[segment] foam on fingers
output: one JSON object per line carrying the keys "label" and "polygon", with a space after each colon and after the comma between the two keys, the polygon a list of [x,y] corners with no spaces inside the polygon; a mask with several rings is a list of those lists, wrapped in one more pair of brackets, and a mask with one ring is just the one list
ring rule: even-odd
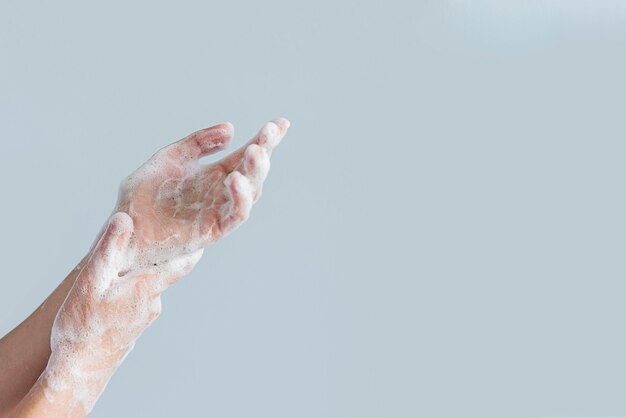
{"label": "foam on fingers", "polygon": [[266,178],[270,168],[270,159],[266,150],[259,145],[255,144],[251,144],[246,149],[244,156],[244,170],[247,177],[253,184],[258,183],[262,183]]}
{"label": "foam on fingers", "polygon": [[228,172],[239,169],[243,159],[245,151],[250,144],[256,144],[266,149],[267,153],[271,156],[273,149],[279,144],[289,128],[290,123],[286,118],[277,118],[264,124],[254,137],[243,146],[239,148],[219,161],[219,164],[223,166]]}
{"label": "foam on fingers", "polygon": [[252,187],[248,179],[238,171],[234,171],[225,178],[224,183],[229,200],[222,207],[220,213],[221,217],[222,231],[225,234],[233,230],[248,218],[253,202]]}
{"label": "foam on fingers", "polygon": [[192,160],[196,160],[200,158],[217,152],[226,148],[232,139],[234,132],[234,126],[229,122],[225,122],[195,132],[180,140],[164,148],[164,150],[169,157],[182,162]]}
{"label": "foam on fingers", "polygon": [[285,118],[281,117],[279,118],[273,119],[272,122],[276,124],[279,128],[281,132],[281,135],[285,135],[290,126],[290,121]]}
{"label": "foam on fingers", "polygon": [[258,144],[266,150],[270,155],[273,150],[279,143],[282,138],[280,129],[276,123],[272,122],[267,122],[261,129],[259,133],[258,140]]}
{"label": "foam on fingers", "polygon": [[216,152],[223,149],[228,145],[234,134],[234,127],[229,121],[200,131],[192,137],[197,146],[198,153],[196,157],[202,157]]}

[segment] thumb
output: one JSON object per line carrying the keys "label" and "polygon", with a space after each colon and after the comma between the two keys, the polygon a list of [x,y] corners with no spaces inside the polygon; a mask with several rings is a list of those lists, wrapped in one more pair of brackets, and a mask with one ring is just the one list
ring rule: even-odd
{"label": "thumb", "polygon": [[123,212],[117,212],[111,216],[104,232],[94,250],[91,262],[91,268],[93,275],[92,279],[95,285],[101,290],[108,288],[113,280],[117,277],[124,265],[125,256],[127,251],[134,228],[132,218],[127,214]]}

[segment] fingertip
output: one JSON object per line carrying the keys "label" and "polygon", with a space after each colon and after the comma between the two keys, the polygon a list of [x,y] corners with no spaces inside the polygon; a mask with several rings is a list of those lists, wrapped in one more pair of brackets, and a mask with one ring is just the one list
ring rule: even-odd
{"label": "fingertip", "polygon": [[258,144],[263,147],[270,152],[277,146],[280,141],[280,129],[278,125],[272,121],[265,123],[260,132]]}
{"label": "fingertip", "polygon": [[280,132],[280,128],[274,121],[270,121],[265,124],[264,129],[269,135],[273,136],[279,133]]}
{"label": "fingertip", "polygon": [[201,131],[198,132],[202,134],[196,136],[196,141],[200,149],[201,156],[222,150],[228,147],[234,135],[234,126],[229,122],[224,122]]}
{"label": "fingertip", "polygon": [[234,135],[234,126],[229,122],[224,122],[213,126],[199,130],[172,144],[162,149],[163,154],[174,160],[182,162],[191,161],[195,161],[200,158],[223,150],[227,148]]}
{"label": "fingertip", "polygon": [[222,123],[221,123],[208,128],[209,131],[220,134],[223,138],[228,138],[227,140],[233,139],[232,138],[234,134],[234,126],[231,122],[227,121]]}
{"label": "fingertip", "polygon": [[234,126],[230,121],[226,121],[219,125],[225,132],[230,134],[232,136],[234,133]]}
{"label": "fingertip", "polygon": [[287,119],[283,117],[279,117],[272,120],[272,122],[276,124],[280,129],[282,134],[283,134],[289,129],[290,125],[290,121]]}

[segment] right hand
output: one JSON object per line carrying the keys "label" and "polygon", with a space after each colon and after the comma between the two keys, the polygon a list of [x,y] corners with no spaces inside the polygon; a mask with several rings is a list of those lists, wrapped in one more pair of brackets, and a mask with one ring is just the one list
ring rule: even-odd
{"label": "right hand", "polygon": [[171,260],[157,269],[129,270],[128,248],[133,231],[133,221],[126,213],[118,212],[111,217],[102,236],[95,246],[57,315],[52,328],[51,345],[52,352],[44,376],[50,396],[54,397],[55,392],[72,393],[72,399],[83,404],[85,412],[89,412],[106,384],[121,362],[133,347],[136,340],[147,326],[157,318],[161,310],[160,293],[178,279],[191,271],[202,255],[202,250]]}

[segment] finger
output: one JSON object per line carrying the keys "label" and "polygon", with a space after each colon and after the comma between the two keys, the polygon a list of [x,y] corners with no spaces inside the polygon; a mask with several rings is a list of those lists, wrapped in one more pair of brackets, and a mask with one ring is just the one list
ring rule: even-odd
{"label": "finger", "polygon": [[288,119],[281,117],[272,120],[279,128],[283,136],[285,135],[290,126],[290,122]]}
{"label": "finger", "polygon": [[229,199],[220,209],[220,225],[223,236],[235,229],[243,222],[248,219],[251,209],[253,203],[252,188],[248,179],[238,171],[234,171],[227,176],[224,181],[226,188],[226,193]]}
{"label": "finger", "polygon": [[258,137],[258,144],[266,150],[270,156],[273,150],[280,142],[284,136],[289,125],[289,122],[285,119],[276,119],[269,122],[264,125],[259,132]]}
{"label": "finger", "polygon": [[244,155],[243,174],[245,174],[252,183],[259,182],[263,182],[267,176],[270,168],[270,159],[266,150],[257,144],[251,144],[245,149]]}
{"label": "finger", "polygon": [[260,146],[256,144],[250,144],[246,149],[244,154],[243,173],[249,180],[253,188],[253,202],[256,202],[261,195],[263,183],[267,176],[270,168],[270,159],[268,153]]}
{"label": "finger", "polygon": [[162,150],[171,158],[180,162],[196,160],[200,158],[217,152],[226,148],[233,136],[234,132],[234,126],[229,122],[225,122],[214,126],[197,131],[178,141],[166,147]]}
{"label": "finger", "polygon": [[273,150],[281,141],[287,132],[291,122],[284,118],[277,118],[265,124],[254,137],[243,146],[218,162],[220,164],[229,172],[237,170],[241,166],[245,151],[249,145],[256,144],[264,148],[270,157]]}
{"label": "finger", "polygon": [[133,220],[129,215],[123,212],[117,212],[110,217],[107,227],[94,251],[93,257],[91,261],[92,279],[98,289],[103,290],[109,287],[112,281],[121,271],[133,230]]}

